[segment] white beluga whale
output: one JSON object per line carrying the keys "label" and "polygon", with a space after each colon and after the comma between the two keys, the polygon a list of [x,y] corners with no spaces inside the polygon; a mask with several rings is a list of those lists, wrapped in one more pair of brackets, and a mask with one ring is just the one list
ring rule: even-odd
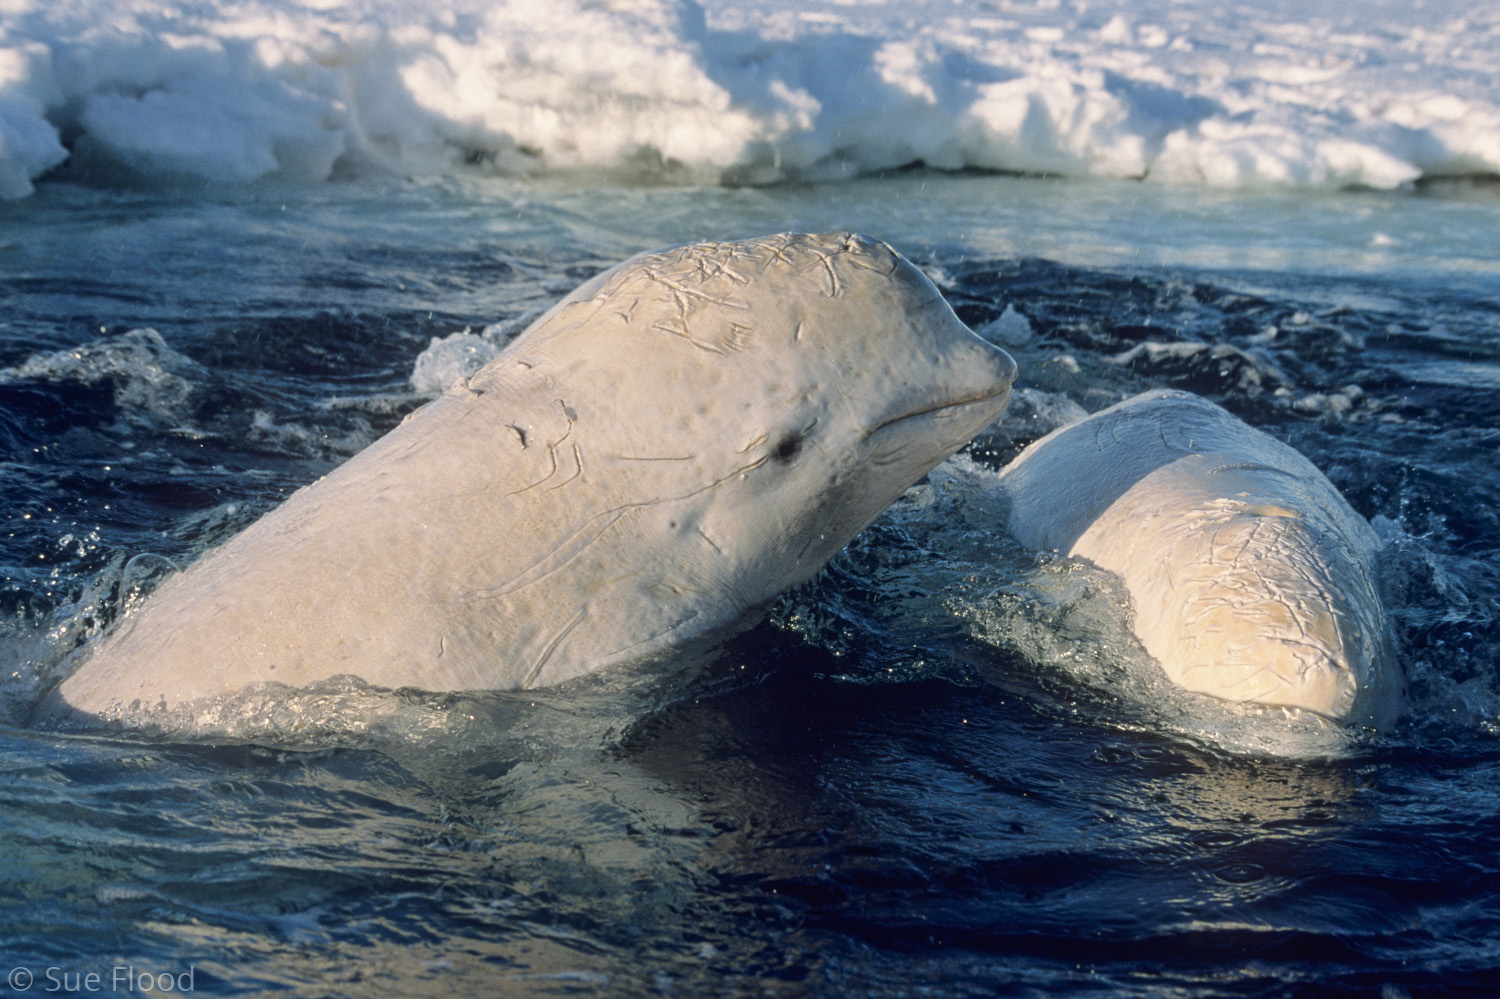
{"label": "white beluga whale", "polygon": [[260,680],[298,687],[343,674],[380,687],[445,691],[530,688],[662,654],[685,642],[728,633],[788,587],[808,578],[904,490],[1002,413],[1016,369],[1011,357],[969,332],[919,270],[886,245],[858,235],[782,235],[740,242],[695,244],[634,258],[583,285],[525,331],[495,359],[340,467],[171,579],[92,648],[43,705],[41,713],[109,717],[227,695]]}
{"label": "white beluga whale", "polygon": [[1141,394],[1056,431],[1029,445],[999,477],[1010,502],[1009,529],[1024,544],[1085,559],[1120,576],[1131,598],[1134,632],[1172,681],[1186,689],[1230,700],[1301,709],[1340,722],[1382,727],[1392,724],[1402,705],[1403,683],[1376,580],[1377,536],[1320,471],[1300,453],[1199,397],[1174,390]]}

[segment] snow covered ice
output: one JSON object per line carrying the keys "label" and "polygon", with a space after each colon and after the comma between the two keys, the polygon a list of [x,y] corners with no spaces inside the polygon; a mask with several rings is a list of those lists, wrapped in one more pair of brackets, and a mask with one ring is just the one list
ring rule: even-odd
{"label": "snow covered ice", "polygon": [[1166,0],[955,0],[945,3],[728,0],[462,0],[437,7],[409,0],[252,0],[228,5],[201,0],[0,0],[0,197],[24,198],[37,178],[62,165],[96,175],[240,182],[266,177],[310,181],[370,171],[399,173],[601,171],[612,177],[760,184],[789,179],[833,179],[912,164],[1223,186],[1398,187],[1424,178],[1500,174],[1500,6],[1449,1],[1171,3]]}

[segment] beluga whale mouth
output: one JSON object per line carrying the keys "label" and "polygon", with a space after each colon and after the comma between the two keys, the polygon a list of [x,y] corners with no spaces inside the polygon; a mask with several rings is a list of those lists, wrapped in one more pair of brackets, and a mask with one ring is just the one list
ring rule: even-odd
{"label": "beluga whale mouth", "polygon": [[77,657],[79,664],[38,709],[41,716],[130,719],[146,709],[180,712],[262,681],[301,687],[346,673],[377,687],[454,691],[550,685],[606,667],[654,658],[745,626],[758,608],[811,575],[895,498],[1002,412],[1017,368],[1009,357],[968,330],[921,272],[884,243],[854,234],[832,233],[685,245],[633,258],[585,283],[542,316],[483,369],[431,402],[370,447],[165,583],[139,608]]}
{"label": "beluga whale mouth", "polygon": [[[973,406],[977,412],[988,412],[986,424],[1008,405],[1010,394],[1010,383],[998,384],[995,390],[938,403],[888,418],[875,426],[867,436],[872,437],[884,430],[900,423],[925,417],[959,417],[962,412]],[[997,377],[1004,371],[1002,365]]]}
{"label": "beluga whale mouth", "polygon": [[[866,440],[874,449],[868,459],[873,465],[882,466],[902,461],[910,449],[916,449],[916,460],[919,464],[928,441],[947,440],[952,442],[950,454],[962,447],[1002,412],[1009,403],[1010,389],[1007,384],[996,390],[926,406],[883,420],[868,432]],[[1003,364],[996,364],[995,378],[1003,377]]]}

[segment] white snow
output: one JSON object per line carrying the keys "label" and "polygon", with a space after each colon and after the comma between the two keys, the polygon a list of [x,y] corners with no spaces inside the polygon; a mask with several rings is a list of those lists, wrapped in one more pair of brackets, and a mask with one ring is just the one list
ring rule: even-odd
{"label": "white snow", "polygon": [[274,177],[310,181],[374,170],[401,173],[583,171],[597,176],[741,183],[837,178],[912,164],[1227,186],[1396,187],[1424,176],[1500,174],[1500,5],[1449,0],[952,0],[457,0],[437,6],[418,0],[0,0],[0,197],[23,197],[36,179],[69,159],[80,169],[212,182]]}

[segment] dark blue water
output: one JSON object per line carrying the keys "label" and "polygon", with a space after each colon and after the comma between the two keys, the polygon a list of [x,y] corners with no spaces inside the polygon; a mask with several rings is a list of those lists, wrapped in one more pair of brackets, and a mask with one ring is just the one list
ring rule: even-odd
{"label": "dark blue water", "polygon": [[[25,711],[65,651],[106,625],[166,564],[189,560],[363,446],[420,403],[407,378],[430,338],[469,328],[499,342],[582,277],[646,244],[830,222],[809,192],[606,192],[591,219],[578,192],[473,192],[440,186],[243,192],[98,191],[57,187],[0,211],[1,604],[7,661],[0,789],[0,954],[14,994],[143,994],[338,996],[1480,996],[1500,994],[1500,568],[1500,291],[1472,251],[1460,271],[1258,270],[977,255],[930,223],[907,234],[877,228],[890,189],[832,196],[846,216],[931,267],[962,317],[984,330],[1011,304],[1030,320],[1016,410],[962,465],[931,478],[755,629],[673,676],[624,673],[523,696],[390,694],[344,685],[246,700],[191,731],[63,734],[29,728]],[[1317,743],[1255,741],[1262,721],[1144,697],[1121,606],[1097,574],[1019,552],[999,534],[981,481],[1070,401],[1094,410],[1138,389],[1165,384],[1203,393],[1311,455],[1387,540],[1385,582],[1413,694],[1396,732]]]}

